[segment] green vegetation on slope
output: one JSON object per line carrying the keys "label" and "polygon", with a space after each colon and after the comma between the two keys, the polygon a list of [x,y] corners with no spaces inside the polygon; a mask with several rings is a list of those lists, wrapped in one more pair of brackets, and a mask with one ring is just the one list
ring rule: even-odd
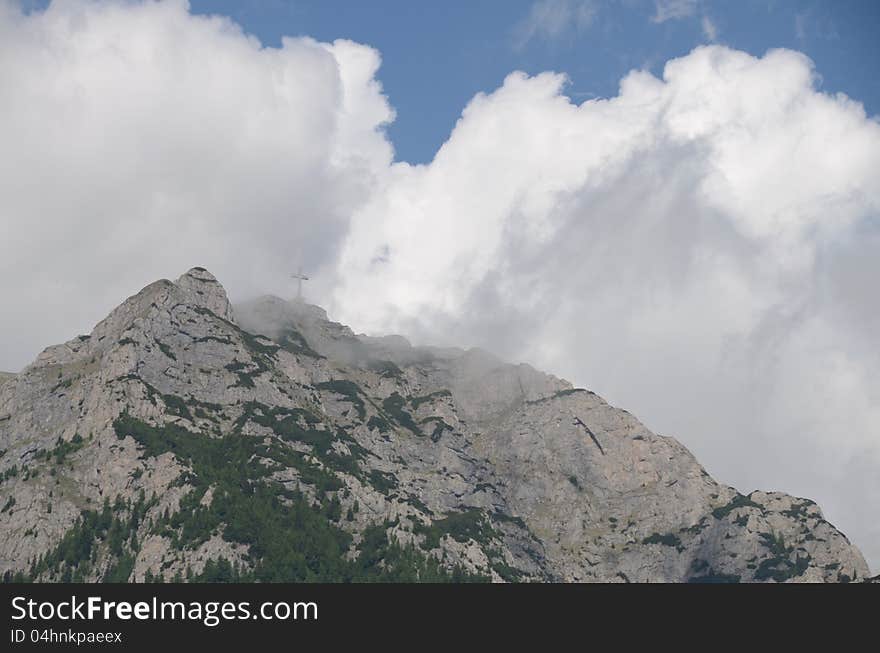
{"label": "green vegetation on slope", "polygon": [[[274,440],[270,442],[236,432],[215,438],[193,433],[174,425],[153,427],[125,414],[113,424],[119,437],[131,436],[144,447],[147,455],[156,456],[169,451],[193,470],[187,481],[195,487],[182,501],[179,512],[158,519],[154,530],[167,537],[180,549],[194,548],[217,532],[226,540],[248,547],[246,571],[226,561],[218,561],[192,580],[218,580],[217,575],[244,582],[289,582],[314,581],[329,582],[407,580],[453,581],[475,579],[457,568],[447,569],[435,560],[412,547],[406,547],[369,528],[354,560],[346,556],[353,537],[337,525],[341,514],[339,498],[332,494],[342,486],[335,474],[306,462],[304,455]],[[253,405],[248,419],[274,422],[279,429],[300,441],[318,437],[287,419],[295,415]],[[290,490],[271,478],[272,472],[291,466],[300,471],[303,482],[315,485],[317,498],[314,502],[297,490]],[[315,439],[314,448],[329,453],[328,443]],[[202,501],[210,488],[211,501]]]}
{"label": "green vegetation on slope", "polygon": [[[59,543],[44,555],[33,561],[27,573],[4,574],[4,582],[29,582],[48,579],[61,582],[85,582],[93,572],[98,572],[103,582],[126,582],[132,572],[136,556],[140,549],[137,533],[147,511],[157,503],[155,496],[147,502],[142,492],[135,503],[120,498],[112,505],[106,499],[101,510],[85,510],[72,528],[66,532]],[[104,569],[99,565],[102,554],[114,562]]]}
{"label": "green vegetation on slope", "polygon": [[324,358],[310,346],[302,334],[297,330],[289,327],[283,332],[278,341],[283,349],[294,354],[308,356],[314,358]]}
{"label": "green vegetation on slope", "polygon": [[418,436],[424,436],[424,433],[415,421],[410,413],[403,408],[408,401],[398,393],[394,393],[382,401],[382,408],[396,421],[402,426],[406,428]]}
{"label": "green vegetation on slope", "polygon": [[328,390],[345,397],[352,405],[355,409],[360,420],[365,419],[366,413],[364,401],[361,397],[361,390],[354,382],[346,380],[336,379],[327,382],[317,383],[316,388],[323,390]]}

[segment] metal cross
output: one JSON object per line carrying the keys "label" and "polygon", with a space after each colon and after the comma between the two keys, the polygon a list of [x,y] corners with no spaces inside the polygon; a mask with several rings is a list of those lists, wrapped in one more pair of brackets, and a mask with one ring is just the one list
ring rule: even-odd
{"label": "metal cross", "polygon": [[291,278],[298,279],[298,285],[297,300],[302,302],[302,282],[305,280],[309,280],[309,277],[303,274],[301,267],[300,267],[297,273],[291,275]]}

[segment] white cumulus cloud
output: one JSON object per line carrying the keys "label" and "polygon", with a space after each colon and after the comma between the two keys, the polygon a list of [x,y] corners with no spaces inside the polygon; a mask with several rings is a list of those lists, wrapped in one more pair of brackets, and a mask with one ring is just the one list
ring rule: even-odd
{"label": "white cumulus cloud", "polygon": [[880,326],[880,303],[873,288],[880,271],[880,126],[849,98],[817,92],[811,61],[794,51],[775,50],[760,58],[710,45],[667,64],[661,79],[637,70],[622,80],[618,97],[575,105],[565,94],[565,76],[511,74],[495,92],[475,96],[432,164],[393,166],[375,196],[355,214],[341,258],[333,311],[345,320],[374,332],[401,331],[424,341],[476,344],[561,374],[633,410],[655,429],[681,438],[717,476],[744,489],[772,487],[818,499],[834,521],[852,535],[876,564],[880,559],[880,526],[875,518],[880,503],[880,389],[880,358],[874,342]]}
{"label": "white cumulus cloud", "polygon": [[186,2],[102,3],[75,1],[53,3],[46,11],[24,15],[14,3],[0,2],[0,252],[0,292],[4,305],[0,368],[19,368],[42,347],[87,330],[122,298],[153,279],[175,275],[193,265],[205,265],[224,278],[234,294],[261,289],[289,290],[277,281],[301,264],[311,269],[331,261],[353,210],[374,191],[376,177],[389,166],[394,154],[380,127],[394,117],[375,76],[381,60],[375,49],[346,41],[322,44],[307,38],[285,39],[280,48],[266,48],[226,18],[191,16]]}

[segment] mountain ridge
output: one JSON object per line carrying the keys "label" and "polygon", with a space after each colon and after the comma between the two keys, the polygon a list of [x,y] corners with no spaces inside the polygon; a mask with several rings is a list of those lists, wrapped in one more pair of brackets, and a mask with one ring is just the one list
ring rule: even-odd
{"label": "mountain ridge", "polygon": [[220,282],[204,268],[193,268],[174,282],[160,279],[124,301],[88,334],[44,350],[32,364],[0,386],[0,501],[0,573],[29,580],[301,580],[686,581],[845,581],[866,579],[869,570],[858,550],[826,520],[814,502],[779,493],[755,491],[746,496],[713,480],[680,442],[650,432],[628,412],[613,407],[591,392],[525,365],[510,365],[483,351],[411,346],[403,337],[364,337],[329,319],[321,308],[268,296],[232,307]]}

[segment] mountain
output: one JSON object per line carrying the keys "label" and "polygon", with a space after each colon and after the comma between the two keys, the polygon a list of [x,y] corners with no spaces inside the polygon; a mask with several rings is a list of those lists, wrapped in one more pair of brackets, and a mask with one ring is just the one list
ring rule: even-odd
{"label": "mountain", "polygon": [[864,580],[870,573],[860,553],[812,501],[774,492],[742,494],[713,480],[680,442],[651,433],[632,414],[607,404],[598,395],[525,365],[509,365],[482,351],[411,346],[403,337],[360,337],[317,307],[267,296],[233,308],[219,282],[203,268],[194,268],[175,281],[157,281],[126,300],[88,334],[45,350],[27,369],[0,384],[0,570],[7,580],[131,580],[355,581],[370,580],[695,582]]}

